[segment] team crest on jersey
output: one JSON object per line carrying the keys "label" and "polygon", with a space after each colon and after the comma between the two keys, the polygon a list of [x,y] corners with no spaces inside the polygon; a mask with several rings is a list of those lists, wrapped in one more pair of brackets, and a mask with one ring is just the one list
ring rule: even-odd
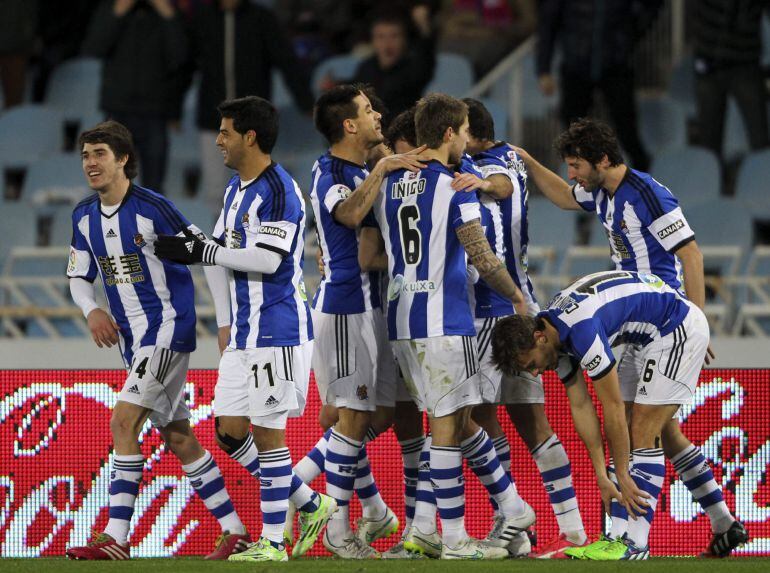
{"label": "team crest on jersey", "polygon": [[367,385],[359,385],[356,390],[356,394],[357,398],[361,401],[364,401],[368,399],[368,390],[366,386]]}
{"label": "team crest on jersey", "polygon": [[142,248],[146,246],[147,244],[141,233],[138,233],[133,236],[134,243],[138,248]]}
{"label": "team crest on jersey", "polygon": [[250,219],[249,214],[247,211],[246,213],[244,213],[241,219],[241,223],[244,228],[248,228],[249,226]]}
{"label": "team crest on jersey", "polygon": [[236,200],[231,206],[230,210],[236,211],[239,203]]}
{"label": "team crest on jersey", "polygon": [[629,233],[629,230],[626,223],[624,219],[621,219],[619,226],[622,233],[627,234]]}

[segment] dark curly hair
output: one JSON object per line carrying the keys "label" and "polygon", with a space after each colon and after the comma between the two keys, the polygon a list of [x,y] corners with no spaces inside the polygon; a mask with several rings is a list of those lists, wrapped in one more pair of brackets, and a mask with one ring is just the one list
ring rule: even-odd
{"label": "dark curly hair", "polygon": [[534,332],[544,330],[545,324],[542,318],[523,315],[514,315],[500,319],[492,330],[492,360],[498,369],[506,375],[515,376],[521,369],[517,361],[518,356],[523,352],[529,351],[535,347]]}
{"label": "dark curly hair", "polygon": [[623,158],[618,140],[613,131],[605,122],[588,118],[580,118],[570,124],[569,128],[558,136],[554,144],[555,148],[562,158],[568,157],[575,157],[583,159],[596,166],[606,155],[611,166],[616,166],[623,163]]}
{"label": "dark curly hair", "polygon": [[417,147],[416,139],[415,116],[415,106],[396,116],[390,123],[384,133],[388,146],[394,150],[396,141],[401,140],[405,141],[412,147]]}

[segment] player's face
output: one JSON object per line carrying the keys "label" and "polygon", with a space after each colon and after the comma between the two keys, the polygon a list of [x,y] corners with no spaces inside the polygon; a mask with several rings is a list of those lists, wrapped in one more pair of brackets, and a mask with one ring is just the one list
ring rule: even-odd
{"label": "player's face", "polygon": [[406,51],[407,45],[407,40],[405,32],[402,26],[394,23],[386,23],[382,22],[374,26],[372,30],[372,45],[379,64],[383,68],[388,69],[394,65],[402,58]]}
{"label": "player's face", "polygon": [[81,152],[82,163],[82,167],[88,183],[89,187],[97,191],[106,191],[110,186],[113,183],[121,177],[127,158],[118,160],[110,147],[105,143],[97,143],[93,144],[85,143]]}
{"label": "player's face", "polygon": [[545,370],[555,370],[558,365],[558,352],[554,344],[551,343],[542,332],[535,332],[535,346],[530,350],[519,354],[517,360],[519,368],[535,376],[542,374]]}
{"label": "player's face", "polygon": [[457,132],[454,133],[449,148],[449,160],[450,164],[457,165],[460,161],[466,149],[469,136],[469,123],[467,117],[466,117]]}
{"label": "player's face", "polygon": [[596,166],[584,159],[575,157],[567,156],[564,160],[567,165],[568,171],[568,178],[580,184],[586,191],[591,192],[600,187],[603,183],[603,179],[602,175]]}
{"label": "player's face", "polygon": [[381,130],[381,114],[375,111],[372,107],[370,100],[362,92],[353,100],[357,103],[358,113],[356,119],[356,123],[359,137],[368,148],[376,146],[384,140]]}
{"label": "player's face", "polygon": [[471,155],[474,155],[483,151],[484,149],[483,141],[475,137],[469,133],[467,146],[466,148],[466,152]]}
{"label": "player's face", "polygon": [[216,144],[220,149],[223,155],[224,163],[227,167],[237,170],[240,163],[244,155],[246,145],[244,140],[244,136],[236,131],[233,126],[233,120],[230,118],[222,118],[219,133],[216,139]]}

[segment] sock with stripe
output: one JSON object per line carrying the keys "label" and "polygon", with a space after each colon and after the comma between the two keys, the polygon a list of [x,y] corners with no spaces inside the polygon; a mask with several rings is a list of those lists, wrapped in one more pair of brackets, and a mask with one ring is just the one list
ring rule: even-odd
{"label": "sock with stripe", "polygon": [[543,484],[547,492],[561,533],[565,535],[568,540],[574,543],[583,544],[587,539],[574,488],[570,462],[563,446],[555,433],[534,449],[531,453],[540,473]]}
{"label": "sock with stripe", "polygon": [[260,489],[260,507],[262,515],[262,532],[261,536],[269,540],[275,545],[282,545],[284,528],[288,509],[290,487],[293,476],[291,459],[288,447],[258,453],[261,467]]}
{"label": "sock with stripe", "polygon": [[491,440],[492,442],[500,464],[505,472],[510,476],[511,474],[511,460],[510,445],[507,436],[504,434]]}
{"label": "sock with stripe", "polygon": [[358,464],[358,457],[363,443],[343,435],[333,429],[328,442],[325,467],[326,474],[327,494],[336,500],[338,508],[327,526],[329,536],[336,540],[344,539],[350,536],[349,511],[349,503],[353,493],[355,480]]}
{"label": "sock with stripe", "polygon": [[301,459],[294,467],[294,472],[304,483],[308,484],[325,471],[325,460],[329,437],[333,429],[328,429],[306,456]]}
{"label": "sock with stripe", "polygon": [[637,487],[651,496],[647,500],[649,506],[645,514],[634,520],[628,520],[628,538],[636,547],[643,548],[647,547],[650,528],[656,509],[659,495],[662,488],[665,474],[665,457],[661,448],[641,448],[632,450],[632,467],[630,473]]}
{"label": "sock with stripe", "polygon": [[436,499],[431,482],[430,471],[430,454],[432,442],[432,438],[429,433],[425,439],[423,447],[420,453],[418,473],[418,482],[415,497],[415,506],[413,524],[417,528],[424,533],[431,533],[437,530],[436,518],[437,508]]}
{"label": "sock with stripe", "polygon": [[425,441],[425,436],[419,436],[419,437],[407,440],[399,441],[402,457],[403,467],[404,489],[405,515],[406,520],[405,525],[406,530],[413,521],[415,512],[415,501],[418,484],[420,457]]}
{"label": "sock with stripe", "polygon": [[365,444],[359,452],[357,470],[354,485],[354,489],[362,506],[362,513],[364,518],[373,519],[379,519],[385,516],[387,507],[382,497],[374,480],[366,450]]}
{"label": "sock with stripe", "polygon": [[691,444],[671,459],[674,468],[694,498],[701,506],[710,519],[712,529],[715,534],[723,533],[729,529],[734,520],[724,500],[722,490],[714,478],[713,471],[699,448]]}
{"label": "sock with stripe", "polygon": [[236,534],[245,534],[245,528],[235,510],[229,495],[226,489],[224,480],[216,462],[210,452],[205,451],[203,456],[194,462],[182,466],[183,471],[211,514],[217,519],[223,532],[225,531]]}
{"label": "sock with stripe", "polygon": [[[610,507],[611,527],[607,535],[613,539],[618,539],[626,534],[628,526],[628,513],[625,507],[613,498],[610,503]],[[619,490],[619,483],[617,478],[613,459],[610,457],[607,469],[608,477]]]}
{"label": "sock with stripe", "polygon": [[430,445],[430,479],[433,484],[438,510],[441,521],[443,542],[450,547],[458,547],[468,536],[464,525],[465,503],[462,452],[460,447]]}
{"label": "sock with stripe", "polygon": [[126,545],[130,526],[130,522],[134,512],[135,501],[138,494],[144,463],[144,456],[140,454],[121,455],[115,454],[112,461],[112,468],[109,493],[110,495],[109,520],[104,532],[112,537],[119,544]]}
{"label": "sock with stripe", "polygon": [[508,475],[503,469],[498,460],[492,441],[484,430],[480,428],[474,435],[461,442],[462,455],[467,461],[469,466],[479,479],[496,505],[501,515],[507,518],[512,518],[520,515],[527,509],[518,493],[515,486]]}
{"label": "sock with stripe", "polygon": [[243,444],[235,451],[229,454],[229,456],[240,464],[253,476],[259,480],[260,475],[260,466],[258,452],[255,444],[253,440],[253,435],[249,431]]}

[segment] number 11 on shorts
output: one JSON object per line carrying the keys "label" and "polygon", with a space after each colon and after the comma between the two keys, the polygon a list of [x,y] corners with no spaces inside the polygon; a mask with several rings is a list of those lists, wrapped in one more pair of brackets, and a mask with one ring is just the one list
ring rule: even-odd
{"label": "number 11 on shorts", "polygon": [[255,384],[255,388],[259,388],[259,373],[260,369],[265,370],[269,386],[274,387],[274,380],[271,363],[267,362],[261,369],[259,364],[254,364],[252,367],[252,371],[254,372]]}

